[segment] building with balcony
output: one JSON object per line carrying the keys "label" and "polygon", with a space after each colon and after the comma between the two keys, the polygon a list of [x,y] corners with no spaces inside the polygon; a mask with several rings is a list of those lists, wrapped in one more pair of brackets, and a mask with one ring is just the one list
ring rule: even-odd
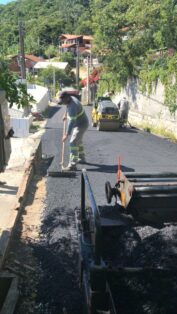
{"label": "building with balcony", "polygon": [[63,34],[59,37],[59,38],[59,49],[60,53],[71,52],[76,55],[77,53],[77,49],[79,49],[80,54],[87,55],[91,54],[91,50],[93,38],[92,36],[84,35]]}

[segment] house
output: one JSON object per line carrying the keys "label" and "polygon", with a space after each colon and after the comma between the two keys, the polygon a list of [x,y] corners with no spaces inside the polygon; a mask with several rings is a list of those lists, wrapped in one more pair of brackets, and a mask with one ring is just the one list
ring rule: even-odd
{"label": "house", "polygon": [[84,35],[63,34],[59,37],[59,49],[60,53],[69,52],[67,51],[74,53],[76,56],[77,50],[78,48],[81,55],[82,54],[89,55],[91,52],[91,47],[93,39],[93,37],[92,36]]}
{"label": "house", "polygon": [[68,62],[63,62],[47,61],[39,61],[41,62],[37,62],[34,66],[34,71],[36,72],[41,69],[45,69],[49,67],[53,67],[61,70],[66,71],[69,69],[69,65]]}
{"label": "house", "polygon": [[[36,56],[34,55],[25,54],[25,59],[26,71],[29,72],[33,72],[34,67],[36,63],[40,61],[44,61],[44,59]],[[20,61],[20,55],[15,55],[10,58],[9,67],[9,69],[10,71],[18,73],[19,75],[21,74]]]}

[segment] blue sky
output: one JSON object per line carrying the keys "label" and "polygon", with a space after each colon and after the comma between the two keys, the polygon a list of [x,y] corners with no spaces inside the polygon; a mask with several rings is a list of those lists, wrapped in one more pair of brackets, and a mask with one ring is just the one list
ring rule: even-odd
{"label": "blue sky", "polygon": [[15,0],[0,0],[0,4],[6,4],[13,1]]}

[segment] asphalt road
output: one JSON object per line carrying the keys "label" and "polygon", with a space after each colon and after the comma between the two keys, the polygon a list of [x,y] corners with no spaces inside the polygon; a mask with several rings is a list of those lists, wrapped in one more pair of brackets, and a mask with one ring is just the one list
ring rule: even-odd
{"label": "asphalt road", "polygon": [[[118,132],[100,132],[90,126],[90,127],[86,134],[84,139],[87,162],[87,164],[77,167],[80,169],[84,167],[88,170],[89,175],[93,188],[97,202],[101,203],[105,201],[104,194],[104,184],[107,179],[115,184],[118,159],[119,156],[121,159],[121,171],[132,172],[143,172],[147,173],[156,172],[177,172],[177,144],[175,144],[166,139],[135,129],[125,128]],[[51,116],[46,127],[46,132],[43,139],[43,154],[47,156],[55,156],[55,157],[51,165],[51,169],[56,170],[60,170],[59,165],[61,158],[62,117],[64,112],[64,108],[60,107],[51,109]],[[65,162],[66,166],[68,162],[68,150],[66,146]],[[91,107],[86,107],[86,110],[90,118]],[[75,179],[74,183],[80,182]],[[65,179],[66,182],[71,181]],[[78,205],[76,200],[76,206]]]}
{"label": "asphalt road", "polygon": [[[73,314],[82,314],[82,301],[81,294],[79,290],[78,273],[78,265],[77,252],[78,250],[77,237],[74,218],[74,209],[80,206],[80,171],[75,178],[59,178],[47,177],[47,194],[45,204],[45,208],[41,233],[41,250],[35,252],[40,261],[45,275],[41,280],[39,290],[39,300],[49,305],[52,314],[62,313]],[[118,132],[100,132],[90,126],[84,140],[87,162],[85,166],[79,165],[79,169],[86,168],[91,182],[97,204],[102,205],[106,204],[104,189],[104,184],[108,180],[114,185],[116,181],[117,163],[118,157],[121,156],[121,168],[123,171],[149,172],[177,172],[177,145],[167,140],[136,129],[125,128]],[[57,107],[50,108],[50,115],[42,142],[42,149],[44,158],[49,158],[55,156],[50,166],[55,171],[60,170],[59,165],[61,154],[62,118],[65,108]],[[65,164],[67,164],[68,159],[68,149],[66,146]],[[86,111],[90,115],[91,108],[86,106]]]}

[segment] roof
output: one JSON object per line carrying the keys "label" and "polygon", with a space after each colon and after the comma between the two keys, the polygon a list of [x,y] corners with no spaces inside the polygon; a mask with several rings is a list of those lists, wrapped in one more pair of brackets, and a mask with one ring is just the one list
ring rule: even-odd
{"label": "roof", "polygon": [[117,110],[117,106],[110,100],[102,100],[104,101],[99,101],[99,106],[104,107],[104,108],[107,107],[112,108],[116,108]]}
{"label": "roof", "polygon": [[65,38],[69,40],[70,39],[75,39],[83,37],[84,40],[93,40],[93,37],[90,35],[83,35],[69,34],[63,34],[59,37],[61,38]]}
{"label": "roof", "polygon": [[59,47],[62,48],[67,48],[76,47],[76,44],[63,44]]}
{"label": "roof", "polygon": [[[34,56],[36,55],[25,54],[25,59],[29,59],[29,60],[34,62],[38,62],[43,60],[44,62],[44,59],[40,57]],[[12,56],[12,60],[13,59],[17,57],[19,57],[18,53],[17,55]]]}
{"label": "roof", "polygon": [[65,70],[68,65],[68,62],[52,62],[46,61],[44,62],[40,62],[36,63],[36,66],[35,64],[34,69],[44,69],[48,67],[52,66],[59,69],[64,70]]}
{"label": "roof", "polygon": [[98,98],[98,102],[107,101],[111,101],[111,98],[108,96],[99,96]]}
{"label": "roof", "polygon": [[60,36],[60,38],[64,37],[68,39],[74,39],[83,37],[83,35],[79,35],[69,34],[63,34]]}
{"label": "roof", "polygon": [[36,62],[40,62],[38,61],[45,60],[43,58],[35,56],[36,55],[25,54],[25,58],[26,58],[30,60]]}
{"label": "roof", "polygon": [[83,35],[83,39],[86,40],[93,40],[93,36],[87,35]]}
{"label": "roof", "polygon": [[130,27],[128,26],[124,27],[123,27],[119,30],[122,32],[128,32],[130,29]]}
{"label": "roof", "polygon": [[79,50],[81,54],[87,53],[88,54],[92,53],[91,52],[91,50],[89,48],[85,47],[79,47]]}

